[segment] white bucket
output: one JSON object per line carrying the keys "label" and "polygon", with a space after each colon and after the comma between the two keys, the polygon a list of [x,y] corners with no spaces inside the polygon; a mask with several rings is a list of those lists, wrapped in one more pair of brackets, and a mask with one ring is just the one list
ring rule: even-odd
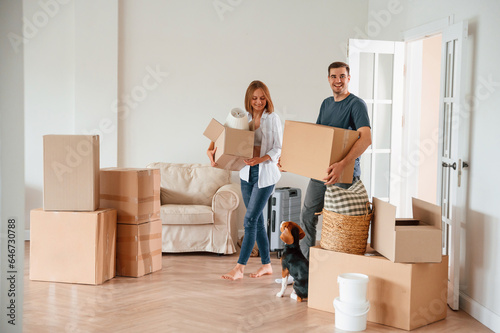
{"label": "white bucket", "polygon": [[349,331],[362,331],[366,330],[367,314],[370,308],[370,303],[368,301],[361,303],[348,303],[340,301],[339,297],[334,299],[333,303],[335,310],[335,327],[342,330]]}
{"label": "white bucket", "polygon": [[364,303],[367,301],[366,297],[367,293],[368,276],[364,274],[354,273],[345,273],[339,275],[337,279],[339,286],[339,295],[340,301],[344,302],[353,303]]}

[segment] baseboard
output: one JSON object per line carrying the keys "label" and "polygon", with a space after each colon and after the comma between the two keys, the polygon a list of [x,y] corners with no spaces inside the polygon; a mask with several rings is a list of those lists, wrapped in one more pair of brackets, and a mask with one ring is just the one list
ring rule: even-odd
{"label": "baseboard", "polygon": [[24,237],[25,242],[26,240],[30,240],[30,230],[25,230]]}
{"label": "baseboard", "polygon": [[238,232],[238,239],[240,239],[244,234],[244,229],[239,229]]}
{"label": "baseboard", "polygon": [[484,325],[490,329],[495,332],[500,332],[500,316],[496,314],[479,303],[467,295],[460,293],[460,297],[459,300],[460,304],[460,308],[469,314],[474,318]]}

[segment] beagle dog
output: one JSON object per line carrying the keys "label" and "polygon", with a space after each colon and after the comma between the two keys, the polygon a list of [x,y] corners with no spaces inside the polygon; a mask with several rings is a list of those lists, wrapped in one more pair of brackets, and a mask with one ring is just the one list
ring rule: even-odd
{"label": "beagle dog", "polygon": [[282,272],[282,286],[280,291],[275,295],[278,297],[282,297],[287,287],[288,274],[294,278],[293,291],[290,297],[300,302],[307,299],[308,295],[308,269],[309,263],[300,250],[299,240],[305,237],[305,233],[296,223],[289,221],[285,221],[281,223],[280,228],[281,233],[280,238],[285,244],[284,250],[281,258]]}

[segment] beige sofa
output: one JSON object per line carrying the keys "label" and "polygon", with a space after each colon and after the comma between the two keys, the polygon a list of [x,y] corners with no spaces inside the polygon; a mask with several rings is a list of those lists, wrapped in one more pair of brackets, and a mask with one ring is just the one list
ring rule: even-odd
{"label": "beige sofa", "polygon": [[237,239],[237,210],[241,197],[240,185],[231,183],[231,171],[214,168],[209,165],[197,164],[177,164],[157,162],[148,165],[147,167],[160,169],[161,181],[161,207],[160,214],[162,222],[162,252],[192,252],[203,251],[221,254],[231,254],[236,252],[235,243]]}

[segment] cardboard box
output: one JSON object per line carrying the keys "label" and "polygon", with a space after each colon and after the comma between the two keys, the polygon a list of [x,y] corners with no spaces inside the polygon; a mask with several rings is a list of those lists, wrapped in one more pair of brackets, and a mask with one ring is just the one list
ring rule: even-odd
{"label": "cardboard box", "polygon": [[99,135],[45,135],[43,138],[44,169],[43,210],[74,211],[93,211],[99,208]]}
{"label": "cardboard box", "polygon": [[234,171],[240,171],[245,165],[244,160],[253,157],[254,132],[250,131],[230,128],[226,127],[214,119],[212,119],[203,134],[205,136],[215,143],[216,150],[215,159],[218,168],[231,170]]}
{"label": "cardboard box", "polygon": [[101,170],[100,181],[100,206],[103,208],[115,208],[118,213],[117,223],[137,224],[160,219],[160,169],[120,168],[106,168]]}
{"label": "cardboard box", "polygon": [[35,280],[72,283],[89,284],[95,285],[101,284],[115,276],[116,244],[116,209],[102,209],[92,212],[65,212],[45,211],[41,209],[31,210],[30,233],[30,279]]}
{"label": "cardboard box", "polygon": [[139,277],[162,269],[162,226],[161,219],[137,225],[123,224],[117,224],[117,259],[116,274],[120,276]]}
{"label": "cardboard box", "polygon": [[[322,181],[327,175],[327,170],[330,165],[341,160],[345,157],[359,137],[358,132],[329,126],[287,120],[285,123],[281,159],[282,170]],[[355,161],[346,166],[340,178],[339,182],[344,183],[352,183],[354,167]]]}
{"label": "cardboard box", "polygon": [[371,228],[371,246],[378,252],[393,262],[404,263],[433,262],[440,262],[442,251],[441,207],[415,198],[412,199],[413,219],[396,219],[396,207],[375,197],[373,198],[374,216]]}
{"label": "cardboard box", "polygon": [[374,256],[372,252],[364,255],[355,255],[331,251],[312,246],[310,250],[309,285],[308,306],[315,309],[334,313],[333,300],[339,296],[338,275],[344,273],[359,273],[369,275],[369,280],[367,290],[367,298],[370,303],[370,309],[367,315],[368,321],[407,330],[411,330],[446,318],[447,308],[448,256],[443,256],[441,263],[428,263],[410,264],[394,263],[382,256]]}

